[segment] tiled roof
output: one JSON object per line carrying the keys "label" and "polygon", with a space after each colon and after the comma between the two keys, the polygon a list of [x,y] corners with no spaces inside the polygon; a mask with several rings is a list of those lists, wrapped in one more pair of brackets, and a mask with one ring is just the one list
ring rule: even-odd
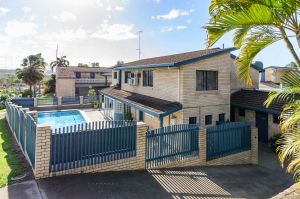
{"label": "tiled roof", "polygon": [[152,97],[140,94],[122,90],[118,87],[111,87],[109,88],[103,89],[99,92],[101,93],[108,96],[116,99],[124,103],[130,104],[132,106],[143,110],[143,109],[151,113],[156,117],[168,115],[181,109],[182,105],[179,103]]}
{"label": "tiled roof", "polygon": [[111,73],[112,69],[111,68],[99,67],[77,67],[72,66],[68,67],[57,67],[56,70],[56,74],[58,78],[74,78],[75,76],[74,72],[83,72],[90,73],[88,72],[102,73],[106,74]]}
{"label": "tiled roof", "polygon": [[231,95],[231,105],[240,107],[252,110],[256,110],[259,111],[272,113],[277,114],[281,113],[284,105],[286,103],[280,102],[275,102],[270,105],[270,107],[266,108],[263,103],[267,100],[269,91],[255,90],[249,90],[243,89],[241,90],[236,92]]}
{"label": "tiled roof", "polygon": [[152,67],[158,65],[161,67],[177,66],[182,65],[188,62],[198,61],[199,60],[207,58],[213,56],[220,55],[220,54],[229,52],[235,50],[235,48],[225,48],[227,49],[213,48],[215,49],[210,49],[195,51],[177,54],[170,55],[151,58],[144,59],[126,63],[124,65],[120,66],[116,66],[115,69],[119,69],[121,70],[124,68],[134,68],[151,66]]}

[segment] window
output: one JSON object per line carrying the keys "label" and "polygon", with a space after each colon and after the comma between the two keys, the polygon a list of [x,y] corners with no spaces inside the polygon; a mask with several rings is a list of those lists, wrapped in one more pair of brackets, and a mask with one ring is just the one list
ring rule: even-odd
{"label": "window", "polygon": [[153,71],[143,71],[143,86],[146,87],[153,87]]}
{"label": "window", "polygon": [[219,122],[225,122],[225,113],[221,113],[223,114],[219,114]]}
{"label": "window", "polygon": [[125,81],[124,79],[125,83],[128,83],[128,80],[131,76],[131,72],[129,71],[125,71]]}
{"label": "window", "polygon": [[218,90],[218,72],[216,71],[203,71],[197,70],[196,73],[196,89],[197,91],[212,90]]}
{"label": "window", "polygon": [[114,72],[114,79],[117,79],[117,72]]}
{"label": "window", "polygon": [[81,73],[77,72],[75,73],[76,77],[77,78],[81,78]]}
{"label": "window", "polygon": [[280,123],[280,120],[279,115],[275,114],[273,114],[273,123],[278,124]]}
{"label": "window", "polygon": [[205,125],[211,125],[212,123],[212,115],[206,115],[205,118]]}
{"label": "window", "polygon": [[196,124],[197,122],[197,117],[189,117],[189,124]]}
{"label": "window", "polygon": [[90,73],[90,78],[93,79],[95,78],[95,73]]}
{"label": "window", "polygon": [[238,109],[239,113],[239,116],[245,116],[245,109],[240,108]]}

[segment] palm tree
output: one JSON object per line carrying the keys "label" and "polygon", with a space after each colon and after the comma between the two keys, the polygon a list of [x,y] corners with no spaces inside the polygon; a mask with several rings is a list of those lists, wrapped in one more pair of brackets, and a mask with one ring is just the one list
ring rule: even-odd
{"label": "palm tree", "polygon": [[278,41],[283,40],[295,60],[296,64],[300,67],[300,59],[296,52],[294,47],[290,40],[292,38],[296,38],[299,47],[300,45],[300,25],[298,21],[300,4],[300,0],[253,0],[249,1],[243,0],[211,0],[211,4],[209,9],[211,16],[210,22],[204,27],[208,32],[207,47],[210,47],[226,33],[233,31],[233,42],[236,48],[240,49],[239,58],[237,59],[238,67],[237,73],[239,78],[248,85],[251,86],[252,82],[250,75],[250,66],[253,60],[258,53],[268,46]]}
{"label": "palm tree", "polygon": [[50,65],[52,71],[55,69],[53,68],[60,67],[69,67],[69,63],[70,64],[68,60],[66,60],[66,56],[62,56],[60,57],[56,57],[56,60],[51,62]]}
{"label": "palm tree", "polygon": [[[22,70],[21,68],[16,69],[16,74],[18,78],[19,79],[20,79],[25,83],[30,86],[30,97],[32,97],[32,89],[33,85],[35,87],[36,84],[43,80],[44,76],[44,72],[47,64],[46,63],[42,57],[41,53],[34,55],[30,55],[27,57],[23,59],[21,66],[23,66]],[[34,96],[36,96],[36,94],[34,91]]]}
{"label": "palm tree", "polygon": [[298,68],[298,65],[294,62],[293,61],[291,62],[290,63],[285,66],[287,67],[294,68],[294,69]]}
{"label": "palm tree", "polygon": [[[252,85],[252,81],[250,75],[250,66],[253,60],[258,53],[268,46],[278,41],[283,40],[295,60],[295,65],[300,66],[300,59],[290,39],[295,37],[298,44],[298,49],[300,46],[300,25],[298,20],[300,4],[300,0],[254,0],[250,1],[244,0],[211,0],[210,11],[211,16],[210,23],[204,27],[208,32],[207,48],[211,46],[222,37],[225,33],[233,31],[233,43],[240,51],[239,58],[236,60],[238,65],[238,77],[248,85]],[[293,172],[295,181],[300,183],[300,131],[299,127],[300,121],[300,71],[294,70],[282,78],[283,88],[277,92],[274,91],[269,93],[269,96],[265,104],[268,108],[273,102],[285,102],[286,104],[280,116],[281,137],[276,142],[278,146],[276,150],[282,166],[287,166],[287,172]]]}

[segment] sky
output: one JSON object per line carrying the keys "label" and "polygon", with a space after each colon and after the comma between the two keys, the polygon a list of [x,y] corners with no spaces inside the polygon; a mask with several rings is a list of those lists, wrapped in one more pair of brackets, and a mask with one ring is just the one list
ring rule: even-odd
{"label": "sky", "polygon": [[[125,62],[138,60],[138,31],[142,31],[141,36],[141,58],[145,58],[205,49],[206,31],[202,28],[209,20],[208,8],[210,1],[204,0],[79,0],[0,0],[0,69],[11,69],[18,68],[23,58],[31,54],[41,53],[48,63],[55,60],[57,45],[59,56],[65,55],[72,65],[83,63],[99,62],[101,66],[108,67],[114,65],[119,59]],[[283,42],[279,42],[267,48],[257,56],[256,60],[263,61],[265,66],[275,65],[283,66],[293,60]],[[232,36],[230,32],[212,47],[232,47]]]}

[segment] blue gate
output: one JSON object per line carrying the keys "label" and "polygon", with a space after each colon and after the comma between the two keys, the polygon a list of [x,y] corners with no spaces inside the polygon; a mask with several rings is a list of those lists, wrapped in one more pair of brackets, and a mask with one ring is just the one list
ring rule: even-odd
{"label": "blue gate", "polygon": [[146,168],[151,168],[170,163],[178,161],[195,156],[198,156],[199,148],[198,149],[199,135],[199,128],[197,125],[185,124],[175,125],[157,129],[148,132],[146,136],[147,139],[146,144]]}
{"label": "blue gate", "polygon": [[227,123],[213,127],[207,128],[207,135],[206,139],[207,143],[206,150],[207,153],[206,156],[207,161],[211,160],[226,156],[244,151],[251,150],[251,125],[248,123],[242,123],[234,122],[232,123]]}

